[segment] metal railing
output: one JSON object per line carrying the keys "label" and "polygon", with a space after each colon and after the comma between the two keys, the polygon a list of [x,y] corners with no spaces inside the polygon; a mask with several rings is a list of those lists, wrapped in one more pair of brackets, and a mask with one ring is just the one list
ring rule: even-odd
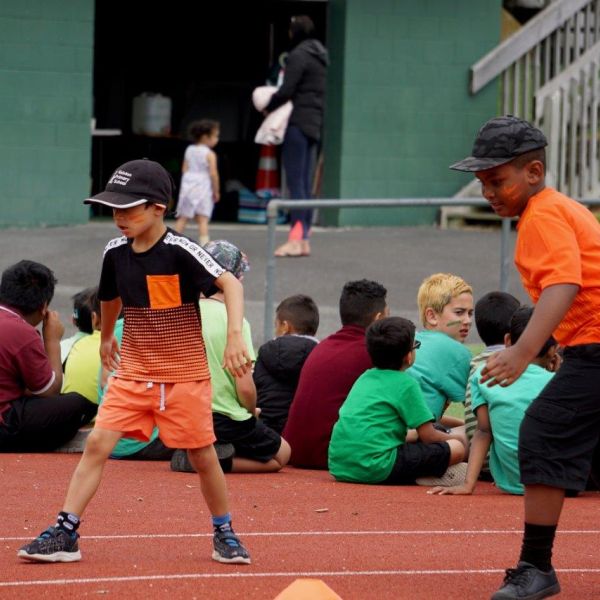
{"label": "metal railing", "polygon": [[532,121],[533,115],[533,99],[538,89],[557,76],[565,70],[600,39],[600,0],[556,0],[493,50],[471,67],[471,93],[475,94],[496,77],[501,76],[501,114],[509,113]]}
{"label": "metal railing", "polygon": [[[397,207],[468,206],[488,206],[488,202],[481,198],[449,198],[382,199],[330,200],[271,200],[267,206],[267,264],[265,280],[264,335],[263,342],[272,339],[274,331],[275,275],[276,258],[274,254],[276,246],[276,228],[279,209],[300,208],[366,208]],[[511,263],[510,246],[511,218],[503,218],[500,249],[500,267],[499,290],[508,292],[509,275]],[[600,205],[600,198],[585,198],[578,201],[585,205]]]}

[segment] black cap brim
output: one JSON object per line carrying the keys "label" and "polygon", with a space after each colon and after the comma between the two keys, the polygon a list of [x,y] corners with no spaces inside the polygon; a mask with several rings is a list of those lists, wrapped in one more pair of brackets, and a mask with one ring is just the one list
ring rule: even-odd
{"label": "black cap brim", "polygon": [[481,158],[470,156],[454,164],[450,165],[449,169],[466,172],[477,172],[486,170],[508,163],[516,157],[500,158]]}
{"label": "black cap brim", "polygon": [[128,194],[121,194],[114,192],[104,191],[90,198],[83,200],[84,204],[99,204],[113,208],[121,209],[130,208],[146,203],[153,203],[166,205],[164,202]]}

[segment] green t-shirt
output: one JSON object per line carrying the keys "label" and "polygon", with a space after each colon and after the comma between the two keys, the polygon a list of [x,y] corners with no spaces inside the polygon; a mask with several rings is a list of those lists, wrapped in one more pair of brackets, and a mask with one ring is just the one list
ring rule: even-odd
{"label": "green t-shirt", "polygon": [[339,418],[334,427],[329,447],[329,470],[337,480],[364,483],[378,483],[384,481],[390,474],[396,460],[398,447],[405,443],[407,430],[434,420],[431,411],[426,405],[417,382],[405,372],[372,368],[363,373],[356,381],[339,412]]}
{"label": "green t-shirt", "polygon": [[[202,325],[202,330],[211,378],[212,398],[212,410],[237,421],[247,420],[253,416],[240,403],[237,396],[234,377],[222,367],[223,357],[227,339],[227,315],[225,305],[220,301],[208,299],[201,299],[200,306]],[[249,323],[244,319],[243,323],[242,334],[252,360],[256,358],[252,344],[251,332]]]}
{"label": "green t-shirt", "polygon": [[[125,437],[121,438],[110,455],[115,458],[123,458],[129,456],[141,450],[158,438],[159,429],[155,426],[149,441],[150,442],[143,442],[136,439]],[[122,338],[124,319],[118,319],[115,325],[114,334],[120,346]],[[106,388],[103,389],[99,387],[98,392],[99,402],[101,405]],[[100,376],[98,380],[100,383]]]}
{"label": "green t-shirt", "polygon": [[426,330],[416,333],[415,339],[421,342],[420,348],[416,350],[416,358],[414,364],[406,371],[419,382],[426,402],[437,420],[441,418],[446,402],[464,402],[466,388],[470,370],[471,353],[465,346],[442,332]]}
{"label": "green t-shirt", "polygon": [[73,345],[68,355],[65,365],[65,369],[62,389],[62,393],[76,392],[84,396],[92,402],[98,403],[98,376],[100,365],[99,344],[100,346],[100,331],[94,331],[92,334],[81,336]]}
{"label": "green t-shirt", "polygon": [[485,404],[488,406],[489,416],[493,439],[490,451],[489,465],[491,473],[498,488],[512,494],[523,494],[524,489],[520,481],[520,473],[518,457],[518,443],[520,426],[527,408],[552,378],[554,374],[539,366],[530,364],[520,377],[508,387],[495,386],[491,387],[479,383],[483,366],[479,367],[470,379],[472,406],[475,413],[479,407]]}

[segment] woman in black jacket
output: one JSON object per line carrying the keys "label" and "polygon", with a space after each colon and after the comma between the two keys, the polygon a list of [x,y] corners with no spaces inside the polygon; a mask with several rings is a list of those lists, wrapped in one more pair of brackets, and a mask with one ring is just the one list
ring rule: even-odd
{"label": "woman in black jacket", "polygon": [[[321,138],[325,100],[326,72],[328,61],[327,49],[314,37],[315,29],[312,21],[307,15],[292,17],[289,33],[292,47],[287,59],[282,85],[272,97],[266,108],[266,112],[271,112],[289,100],[292,100],[293,108],[289,121],[282,147],[282,159],[291,199],[306,200],[311,198],[311,166],[315,149]],[[287,242],[276,250],[275,256],[306,256],[310,255],[309,237],[312,215],[312,209],[290,210],[290,231]]]}

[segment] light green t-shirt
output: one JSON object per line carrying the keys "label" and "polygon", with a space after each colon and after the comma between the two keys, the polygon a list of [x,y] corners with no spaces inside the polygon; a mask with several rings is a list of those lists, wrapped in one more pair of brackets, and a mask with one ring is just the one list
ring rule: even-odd
{"label": "light green t-shirt", "polygon": [[[136,439],[123,437],[119,441],[111,453],[111,457],[118,458],[124,458],[132,455],[141,450],[158,438],[159,431],[155,426],[148,442],[143,442]],[[120,345],[122,340],[124,319],[118,319],[115,325],[114,335]],[[99,401],[101,404],[106,388],[103,389],[99,387],[98,393]]]}
{"label": "light green t-shirt", "polygon": [[98,376],[100,365],[99,344],[100,346],[100,331],[95,331],[91,334],[81,336],[73,345],[70,351],[66,362],[62,389],[62,393],[76,392],[84,396],[92,402],[98,403]]}
{"label": "light green t-shirt", "polygon": [[330,472],[337,480],[364,483],[378,483],[384,481],[390,474],[396,460],[398,447],[405,443],[407,430],[433,420],[432,412],[426,405],[417,382],[405,372],[373,368],[368,370],[357,379],[339,412],[339,418],[334,427],[329,447],[328,464]]}
{"label": "light green t-shirt", "polygon": [[483,363],[475,372],[470,380],[472,404],[473,411],[485,404],[488,406],[489,416],[493,439],[490,451],[489,465],[491,473],[498,488],[512,494],[524,494],[524,489],[520,481],[520,473],[518,457],[518,443],[520,426],[527,408],[552,378],[554,374],[539,366],[531,364],[515,382],[507,387],[495,386],[491,387],[479,383]]}
{"label": "light green t-shirt", "polygon": [[446,402],[464,402],[465,395],[470,369],[471,354],[465,346],[442,332],[425,330],[416,333],[415,339],[421,342],[420,348],[416,350],[416,358],[414,364],[406,371],[419,382],[426,402],[437,420],[441,418]]}
{"label": "light green t-shirt", "polygon": [[[222,367],[223,357],[227,339],[227,315],[225,305],[220,301],[203,298],[200,302],[200,308],[202,323],[202,331],[205,344],[211,379],[212,397],[212,410],[237,421],[247,420],[253,416],[240,403],[237,396],[234,377]],[[251,332],[249,323],[244,318],[242,330],[242,334],[252,360],[256,358],[252,344]]]}

